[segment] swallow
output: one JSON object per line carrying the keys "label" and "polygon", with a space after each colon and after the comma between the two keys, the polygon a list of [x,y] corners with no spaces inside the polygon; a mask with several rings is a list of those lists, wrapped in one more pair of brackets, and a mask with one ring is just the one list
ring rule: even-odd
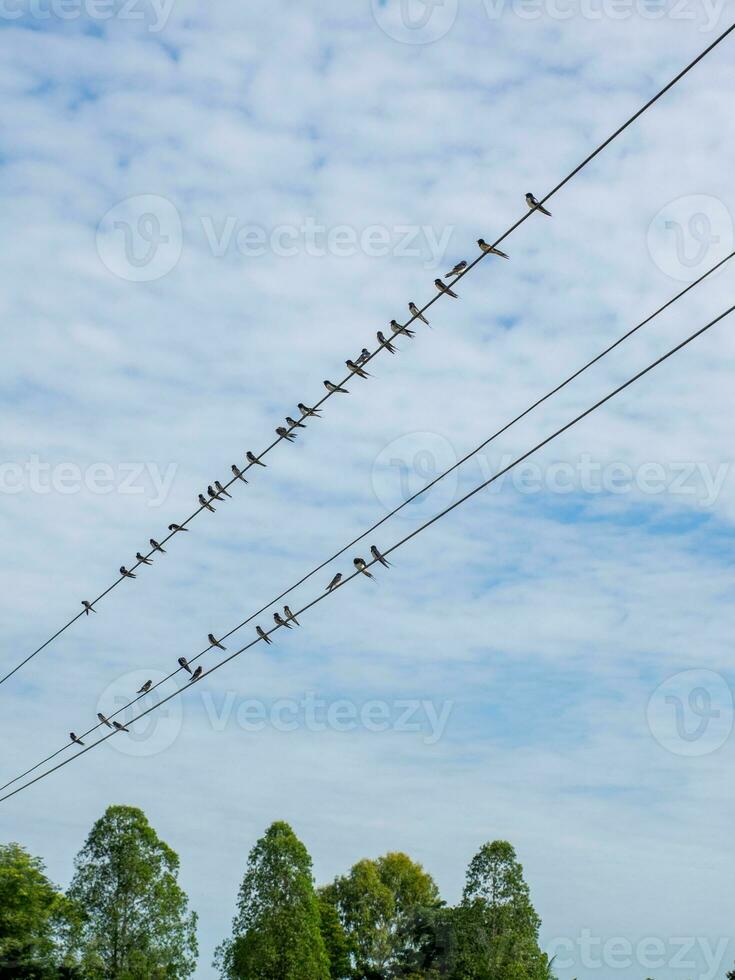
{"label": "swallow", "polygon": [[331,592],[339,585],[342,580],[342,573],[337,573],[331,581],[327,587],[327,591]]}
{"label": "swallow", "polygon": [[396,353],[396,349],[389,340],[386,339],[381,331],[377,331],[377,338],[380,344],[392,354]]}
{"label": "swallow", "polygon": [[455,277],[461,274],[467,267],[468,263],[463,260],[455,265],[451,271],[446,274],[446,277]]}
{"label": "swallow", "polygon": [[151,689],[152,685],[152,680],[147,680],[142,686],[136,693],[139,695],[147,693]]}
{"label": "swallow", "polygon": [[387,560],[381,553],[375,545],[373,545],[369,548],[374,559],[381,563],[384,567],[390,567],[390,564]]}
{"label": "swallow", "polygon": [[349,358],[345,363],[348,368],[352,373],[357,375],[362,378],[367,378],[371,376],[366,372],[358,365]]}
{"label": "swallow", "polygon": [[359,365],[363,364],[370,359],[371,354],[367,348],[363,348],[360,354],[356,360],[356,363]]}
{"label": "swallow", "polygon": [[509,256],[508,254],[485,242],[481,237],[477,242],[477,243],[482,252],[486,254],[493,254],[509,260]]}
{"label": "swallow", "polygon": [[208,639],[211,647],[217,647],[223,650],[226,650],[226,647],[223,646],[221,642],[216,639],[212,633],[208,634]]}
{"label": "swallow", "polygon": [[410,338],[415,337],[415,331],[410,330],[407,326],[403,326],[398,323],[394,318],[390,323],[391,330],[396,334],[404,334]]}
{"label": "swallow", "polygon": [[420,311],[414,302],[409,302],[408,306],[409,310],[414,317],[422,321],[429,326],[429,321]]}
{"label": "swallow", "polygon": [[219,480],[215,480],[215,486],[219,493],[231,499],[231,495],[222,485]]}
{"label": "swallow", "polygon": [[547,216],[552,217],[551,213],[539,202],[531,192],[527,192],[525,196],[526,203],[531,210],[539,210]]}
{"label": "swallow", "polygon": [[113,728],[110,722],[101,712],[97,712],[97,716],[100,722],[109,728]]}
{"label": "swallow", "polygon": [[186,658],[182,656],[178,658],[178,663],[180,667],[184,669],[191,674],[192,672],[190,667]]}
{"label": "swallow", "polygon": [[293,621],[296,625],[300,625],[296,617],[290,609],[288,605],[284,606],[284,611],[286,615],[287,619]]}
{"label": "swallow", "polygon": [[198,500],[202,508],[205,508],[211,512],[216,512],[215,508],[205,499],[204,495],[200,493],[198,497]]}
{"label": "swallow", "polygon": [[145,557],[138,551],[135,556],[139,563],[147,565],[152,565],[153,563],[151,560]]}
{"label": "swallow", "polygon": [[158,551],[165,554],[165,550],[156,540],[151,538],[149,542],[153,550]]}
{"label": "swallow", "polygon": [[325,380],[323,383],[327,390],[331,393],[349,393],[347,389],[345,389],[338,385],[333,384],[330,380]]}
{"label": "swallow", "polygon": [[264,640],[268,644],[272,644],[273,641],[270,638],[260,626],[256,626],[256,631],[259,637]]}
{"label": "swallow", "polygon": [[241,470],[234,464],[232,464],[231,469],[234,476],[239,479],[244,483],[248,483],[247,479],[244,476]]}
{"label": "swallow", "polygon": [[298,403],[297,407],[301,412],[303,417],[314,416],[321,416],[321,409],[311,408],[302,403]]}
{"label": "swallow", "polygon": [[249,463],[253,465],[259,465],[265,468],[267,464],[262,463],[259,458],[258,458],[250,451],[246,452],[246,457]]}
{"label": "swallow", "polygon": [[69,736],[72,742],[83,746],[86,744],[73,732],[69,732]]}
{"label": "swallow", "polygon": [[184,527],[177,524],[171,524],[168,526],[168,530],[173,533],[184,532],[188,533],[188,529]]}
{"label": "swallow", "polygon": [[275,429],[277,435],[281,438],[287,441],[292,442],[296,440],[296,436],[283,426],[280,426]]}
{"label": "swallow", "polygon": [[125,566],[121,566],[119,570],[121,576],[124,577],[135,579],[137,575],[127,570]]}
{"label": "swallow", "polygon": [[282,626],[287,628],[292,629],[291,625],[282,618],[280,614],[277,612],[273,614],[274,620],[278,626]]}
{"label": "swallow", "polygon": [[199,680],[202,675],[204,671],[203,667],[200,664],[196,669],[192,675],[190,682],[191,684]]}
{"label": "swallow", "polygon": [[353,561],[355,568],[360,572],[369,578],[374,579],[374,576],[367,570],[366,563],[362,558],[355,558]]}
{"label": "swallow", "polygon": [[96,611],[93,607],[91,603],[83,599],[81,603],[85,610],[85,615],[89,615],[90,612],[96,613]]}
{"label": "swallow", "polygon": [[452,291],[441,279],[436,279],[434,283],[436,287],[439,291],[448,295],[454,298],[458,298],[457,294]]}
{"label": "swallow", "polygon": [[285,420],[287,424],[288,424],[290,428],[306,428],[306,426],[301,422],[295,420],[288,415]]}
{"label": "swallow", "polygon": [[211,484],[206,488],[210,498],[220,500],[224,498],[216,491],[215,491]]}
{"label": "swallow", "polygon": [[129,729],[122,724],[117,721],[113,721],[112,723],[114,727],[117,731],[129,732]]}

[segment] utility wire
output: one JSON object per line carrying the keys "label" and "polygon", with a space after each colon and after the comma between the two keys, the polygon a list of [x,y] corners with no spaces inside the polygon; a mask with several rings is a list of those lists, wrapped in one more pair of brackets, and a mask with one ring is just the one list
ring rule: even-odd
{"label": "utility wire", "polygon": [[[443,518],[550,443],[684,348],[732,313],[735,309],[735,304],[685,339],[581,413],[469,492],[384,551],[383,555],[388,556]],[[119,732],[112,731],[74,755],[1,797],[0,803],[26,789],[90,751]],[[295,612],[297,617],[311,609],[345,584],[361,575],[362,571],[355,571],[341,582],[337,589],[324,592]],[[125,723],[130,725],[148,715],[185,691],[192,684],[188,684],[164,698]],[[206,674],[209,675],[262,641],[264,636],[260,636],[215,664]],[[266,638],[283,627],[279,624],[267,631],[262,632]],[[376,558],[364,566],[369,569],[377,563]]]}
{"label": "utility wire", "polygon": [[[627,120],[541,199],[540,204],[544,204],[557,194],[564,186],[687,74],[729,35],[735,30],[734,22],[642,107]],[[83,609],[0,679],[0,686],[4,683],[63,633],[80,618],[88,613]],[[535,212],[530,209],[492,244],[494,249]],[[452,287],[485,258],[488,253],[482,252],[451,282]],[[403,326],[408,327],[436,302],[445,292],[440,292],[407,321]],[[92,608],[118,586],[127,577],[122,575],[89,604]],[[177,527],[184,528],[206,508],[202,505]],[[261,458],[277,446],[286,437],[280,436],[256,457]],[[386,340],[363,363],[368,363],[388,345]],[[332,392],[328,392],[313,408],[318,408],[331,397]],[[163,545],[179,531],[173,531],[159,543]],[[234,477],[223,486],[228,489],[240,478]],[[353,378],[351,373],[340,384],[340,388]],[[157,549],[153,549],[144,556],[149,559],[156,553]],[[249,464],[240,471],[244,473],[256,464]],[[133,571],[143,563],[139,561],[129,569]],[[289,434],[293,427],[288,427]]]}
{"label": "utility wire", "polygon": [[[735,256],[734,251],[708,269],[703,275],[679,292],[646,318],[602,351],[508,422],[446,470],[439,474],[429,483],[420,489],[347,544],[312,569],[284,591],[218,639],[223,642],[261,615],[389,520],[405,507],[424,494],[545,402],[597,363],[723,266]],[[63,752],[72,747],[73,742],[66,742],[63,746],[27,770],[0,787],[0,792],[54,759]],[[108,717],[113,718],[122,713],[185,669],[178,667],[143,694],[136,697]],[[188,660],[189,665],[195,663],[211,649],[211,645]],[[84,739],[103,726],[100,722],[78,737]]]}

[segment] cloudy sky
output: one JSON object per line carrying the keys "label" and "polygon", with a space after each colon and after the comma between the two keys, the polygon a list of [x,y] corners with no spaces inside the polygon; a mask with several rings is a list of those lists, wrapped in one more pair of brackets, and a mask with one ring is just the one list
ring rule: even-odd
{"label": "cloudy sky", "polygon": [[[216,3],[176,0],[2,0],[1,299],[3,317],[1,498],[3,673],[115,580],[118,567],[193,511],[199,491],[265,445],[299,400],[311,404],[390,320],[434,295],[433,280],[521,217],[528,189],[540,197],[734,19],[735,4],[721,0],[490,0]],[[362,858],[401,848],[426,865],[449,902],[458,900],[467,862],[485,839],[508,838],[518,848],[560,977],[721,977],[732,965],[732,613],[735,522],[732,416],[733,319],[724,322],[516,471],[395,553],[393,567],[352,583],[302,618],[302,627],[233,661],[158,715],[1,805],[0,840],[18,840],[46,859],[51,877],[65,887],[90,824],[113,802],[140,806],[182,859],[181,879],[200,918],[200,980],[213,977],[212,949],[227,933],[247,852],[271,820],[288,819],[310,850],[320,884]],[[733,249],[732,39],[728,40],[552,201],[553,219],[533,215],[506,243],[512,261],[484,260],[394,358],[385,353],[291,445],[279,445],[249,483],[167,545],[167,555],[123,585],[0,689],[3,783],[121,704],[148,676],[157,679],[269,601]],[[735,261],[366,541],[386,548],[730,305]],[[293,593],[293,609],[321,593],[334,572],[351,568],[351,552]],[[227,641],[228,653],[255,637],[252,624]]]}

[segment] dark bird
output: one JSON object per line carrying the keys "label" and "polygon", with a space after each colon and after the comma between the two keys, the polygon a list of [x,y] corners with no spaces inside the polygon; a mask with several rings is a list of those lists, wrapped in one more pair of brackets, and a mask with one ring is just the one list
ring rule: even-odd
{"label": "dark bird", "polygon": [[525,196],[526,203],[531,210],[538,210],[545,215],[551,217],[551,213],[539,202],[531,192],[527,192]]}
{"label": "dark bird", "polygon": [[415,331],[410,330],[407,326],[403,326],[398,323],[394,318],[390,323],[391,330],[396,334],[404,334],[410,338],[415,337]]}
{"label": "dark bird", "polygon": [[239,479],[244,483],[248,483],[247,479],[244,476],[242,471],[234,464],[232,464],[231,469],[234,476]]}
{"label": "dark bird", "polygon": [[148,693],[152,686],[152,680],[147,680],[137,692],[138,695]]}
{"label": "dark bird", "polygon": [[288,424],[290,428],[307,428],[303,423],[293,419],[288,415],[285,420],[287,424]]}
{"label": "dark bird", "polygon": [[277,435],[281,438],[287,440],[285,441],[294,442],[296,438],[295,434],[290,432],[284,426],[280,426],[275,429]]}
{"label": "dark bird", "polygon": [[331,581],[327,587],[327,591],[331,592],[339,585],[342,580],[342,573],[337,573]]}
{"label": "dark bird", "polygon": [[425,324],[429,325],[429,321],[421,312],[414,302],[409,302],[408,306],[411,313],[415,318],[419,319],[425,323]]}
{"label": "dark bird", "polygon": [[125,566],[121,566],[119,570],[121,576],[124,577],[135,579],[137,575],[127,570]]}
{"label": "dark bird", "polygon": [[212,633],[208,634],[208,639],[211,647],[217,647],[223,650],[226,650],[226,647],[223,646],[221,642],[216,639]]}
{"label": "dark bird", "polygon": [[186,658],[182,656],[178,658],[178,662],[181,668],[185,669],[187,672],[192,673],[191,669]]}
{"label": "dark bird", "polygon": [[222,494],[227,497],[231,499],[231,495],[223,486],[218,480],[215,480],[215,486],[220,494]]}
{"label": "dark bird", "polygon": [[150,539],[149,542],[153,550],[158,551],[165,554],[165,549],[154,539]]}
{"label": "dark bird", "polygon": [[282,626],[289,629],[292,629],[291,625],[282,618],[280,614],[277,612],[273,614],[274,620],[278,626]]}
{"label": "dark bird", "polygon": [[205,669],[200,665],[195,670],[191,678],[190,683],[193,683],[199,680],[202,675]]}
{"label": "dark bird", "polygon": [[288,605],[284,606],[284,611],[288,619],[296,623],[296,625],[300,625],[296,617],[290,609]]}
{"label": "dark bird", "polygon": [[151,565],[154,563],[152,561],[144,556],[140,552],[136,552],[136,558],[140,564]]}
{"label": "dark bird", "polygon": [[454,298],[458,298],[458,295],[451,289],[440,279],[436,279],[434,283],[436,287],[439,291],[448,295]]}
{"label": "dark bird", "polygon": [[110,722],[100,711],[97,714],[99,721],[109,728],[113,728]]}
{"label": "dark bird", "polygon": [[222,500],[223,498],[210,484],[207,488],[207,492],[212,499]]}
{"label": "dark bird", "polygon": [[353,560],[353,564],[357,570],[369,578],[374,579],[374,576],[367,570],[366,563],[363,559],[358,557]]}
{"label": "dark bird", "polygon": [[90,612],[96,613],[96,611],[93,607],[91,603],[83,599],[81,603],[85,610],[85,615],[89,615]]}
{"label": "dark bird", "polygon": [[394,354],[396,353],[396,349],[389,340],[386,339],[381,331],[377,331],[377,338],[380,344],[391,353]]}
{"label": "dark bird", "polygon": [[259,637],[264,640],[267,644],[271,644],[273,642],[264,630],[258,625],[256,627],[256,631]]}
{"label": "dark bird", "polygon": [[360,354],[356,360],[356,363],[360,365],[364,363],[369,360],[371,355],[369,350],[367,348],[363,348]]}
{"label": "dark bird", "polygon": [[262,463],[260,459],[255,456],[251,451],[246,452],[246,457],[249,463],[253,465],[259,465],[265,468],[267,464]]}
{"label": "dark bird", "polygon": [[509,260],[509,255],[484,241],[481,237],[477,242],[477,243],[482,252],[486,254],[493,254]]}
{"label": "dark bird", "polygon": [[184,532],[188,533],[188,529],[184,527],[177,524],[171,524],[167,527],[169,531],[175,533]]}
{"label": "dark bird", "polygon": [[114,728],[118,731],[129,732],[129,729],[122,724],[117,721],[113,721]]}
{"label": "dark bird", "polygon": [[324,380],[324,385],[330,393],[349,393],[347,389],[341,387],[341,386],[333,384],[330,380]]}
{"label": "dark bird", "polygon": [[357,375],[362,378],[368,378],[370,375],[366,372],[358,365],[349,358],[345,363],[348,368],[352,373]]}
{"label": "dark bird", "polygon": [[446,274],[446,277],[458,276],[467,268],[468,262],[463,260],[454,266],[452,270]]}
{"label": "dark bird", "polygon": [[82,746],[86,745],[74,732],[70,732],[69,735],[71,741]]}
{"label": "dark bird", "polygon": [[375,545],[372,545],[370,548],[371,553],[374,559],[375,559],[379,562],[386,567],[390,567],[390,564],[387,560],[381,553]]}
{"label": "dark bird", "polygon": [[321,409],[315,408],[311,408],[302,403],[298,403],[297,407],[300,411],[304,417],[313,416],[321,416]]}
{"label": "dark bird", "polygon": [[211,504],[211,503],[207,501],[203,494],[199,493],[198,500],[202,508],[204,508],[214,513],[215,509]]}

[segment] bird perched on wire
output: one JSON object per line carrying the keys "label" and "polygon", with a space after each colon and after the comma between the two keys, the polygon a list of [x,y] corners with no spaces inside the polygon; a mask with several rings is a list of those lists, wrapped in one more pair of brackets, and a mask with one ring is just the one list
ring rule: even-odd
{"label": "bird perched on wire", "polygon": [[216,639],[212,633],[208,634],[208,639],[211,647],[217,647],[223,650],[227,650],[220,641]]}
{"label": "bird perched on wire", "polygon": [[86,745],[74,732],[70,732],[69,735],[71,741],[82,746]]}
{"label": "bird perched on wire", "polygon": [[168,526],[168,530],[173,533],[185,532],[188,533],[189,529],[184,527],[177,524],[171,524]]}
{"label": "bird perched on wire", "polygon": [[147,693],[151,690],[152,684],[152,680],[147,680],[142,686],[136,693],[139,695]]}
{"label": "bird perched on wire", "polygon": [[119,570],[121,576],[125,578],[129,578],[134,579],[138,576],[132,572],[127,570],[125,566],[121,566]]}
{"label": "bird perched on wire", "polygon": [[110,722],[101,712],[97,712],[97,716],[100,722],[109,728],[113,728]]}
{"label": "bird perched on wire", "polygon": [[332,592],[341,582],[343,577],[341,573],[337,573],[331,581],[327,587],[327,591]]}
{"label": "bird perched on wire", "polygon": [[288,415],[285,420],[287,424],[288,424],[290,428],[306,428],[305,423],[295,420]]}
{"label": "bird perched on wire", "polygon": [[407,326],[403,326],[398,323],[395,319],[390,321],[390,325],[391,329],[394,334],[404,334],[410,338],[413,338],[415,335],[415,331],[410,330]]}
{"label": "bird perched on wire", "polygon": [[122,724],[117,721],[113,721],[112,723],[115,730],[125,732],[129,732],[129,729]]}
{"label": "bird perched on wire", "polygon": [[231,499],[231,495],[221,483],[221,482],[216,479],[214,484],[219,493]]}
{"label": "bird perched on wire", "polygon": [[353,560],[353,563],[356,569],[364,575],[369,578],[374,579],[374,576],[367,569],[367,563],[363,559],[358,557]]}
{"label": "bird perched on wire", "polygon": [[191,674],[192,672],[188,662],[185,657],[182,656],[178,658],[178,663],[180,667],[184,669]]}
{"label": "bird perched on wire", "polygon": [[295,434],[291,432],[283,426],[280,426],[275,429],[277,435],[281,438],[285,440],[290,442],[294,442],[296,438]]}
{"label": "bird perched on wire", "polygon": [[381,331],[378,331],[376,336],[380,344],[391,353],[394,354],[396,353],[396,349],[388,339],[386,339]]}
{"label": "bird perched on wire", "polygon": [[204,671],[203,667],[200,664],[196,669],[192,675],[190,683],[193,683],[200,679]]}
{"label": "bird perched on wire", "polygon": [[348,390],[338,385],[333,384],[330,380],[324,380],[324,385],[330,393],[349,393]]}
{"label": "bird perched on wire", "polygon": [[136,552],[136,558],[140,564],[151,565],[154,563],[152,561],[144,556],[140,552]]}
{"label": "bird perched on wire", "polygon": [[248,483],[247,479],[244,476],[242,471],[234,464],[232,464],[231,469],[234,476],[239,479],[244,483]]}
{"label": "bird perched on wire", "polygon": [[212,499],[222,500],[223,498],[210,484],[207,488],[207,492]]}
{"label": "bird perched on wire", "polygon": [[526,203],[531,210],[538,210],[545,215],[551,217],[551,212],[546,209],[535,197],[530,191],[525,196]]}
{"label": "bird perched on wire", "polygon": [[247,451],[246,455],[247,461],[253,465],[259,465],[265,468],[268,465],[264,463],[250,451]]}
{"label": "bird perched on wire", "polygon": [[154,539],[150,538],[149,543],[153,550],[160,552],[165,554],[166,552],[164,548]]}
{"label": "bird perched on wire", "polygon": [[370,359],[371,354],[367,348],[363,348],[360,354],[356,360],[356,363],[359,365],[363,364]]}
{"label": "bird perched on wire", "polygon": [[83,606],[85,611],[85,615],[89,615],[90,612],[96,613],[97,612],[93,607],[91,603],[83,599],[81,603]]}
{"label": "bird perched on wire", "polygon": [[494,246],[490,245],[484,241],[481,237],[477,242],[477,243],[482,252],[486,254],[493,254],[509,260],[509,255]]}
{"label": "bird perched on wire", "polygon": [[429,321],[425,316],[419,309],[414,302],[409,302],[408,306],[409,310],[414,317],[423,321],[427,325],[429,325]]}
{"label": "bird perched on wire", "polygon": [[296,625],[300,625],[296,617],[290,609],[288,605],[284,606],[284,611],[288,620],[293,621]]}
{"label": "bird perched on wire", "polygon": [[458,276],[466,269],[468,264],[467,261],[463,260],[455,265],[453,269],[445,275],[447,277]]}
{"label": "bird perched on wire", "polygon": [[440,279],[436,279],[434,283],[436,287],[440,292],[448,295],[454,298],[458,298],[458,295],[451,289]]}
{"label": "bird perched on wire", "polygon": [[273,615],[274,620],[278,626],[282,626],[288,629],[292,629],[291,624],[284,620],[278,612],[275,612]]}
{"label": "bird perched on wire", "polygon": [[345,363],[351,373],[355,374],[362,378],[367,378],[371,376],[362,368],[357,364],[350,359],[347,359]]}
{"label": "bird perched on wire", "polygon": [[273,642],[265,631],[258,625],[256,627],[256,631],[260,639],[264,640],[267,644],[271,644]]}
{"label": "bird perched on wire", "polygon": [[321,409],[315,408],[311,408],[303,403],[298,403],[297,407],[300,411],[304,417],[315,416],[321,416]]}
{"label": "bird perched on wire", "polygon": [[199,493],[198,500],[202,508],[206,509],[213,513],[217,511],[216,510],[209,501],[207,501],[203,494]]}
{"label": "bird perched on wire", "polygon": [[375,545],[370,546],[370,551],[374,559],[381,563],[384,567],[390,567],[390,564],[387,560],[381,553]]}

